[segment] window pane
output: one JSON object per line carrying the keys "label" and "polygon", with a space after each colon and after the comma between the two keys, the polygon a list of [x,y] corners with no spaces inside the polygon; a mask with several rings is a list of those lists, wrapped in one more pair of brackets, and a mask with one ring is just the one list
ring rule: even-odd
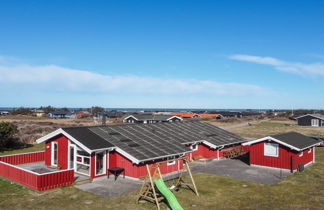
{"label": "window pane", "polygon": [[86,157],[84,157],[84,164],[86,164],[90,165],[90,158]]}
{"label": "window pane", "polygon": [[57,155],[58,151],[58,150],[57,146],[58,147],[57,143],[54,143],[53,147],[54,145],[54,152],[53,150],[54,154],[54,160],[53,161],[55,165],[57,165],[57,161],[58,153]]}
{"label": "window pane", "polygon": [[269,156],[278,156],[278,144],[265,143],[264,146],[264,155]]}
{"label": "window pane", "polygon": [[79,155],[86,156],[90,156],[90,154],[84,151],[82,151],[78,150],[77,153]]}
{"label": "window pane", "polygon": [[89,171],[90,167],[85,165],[79,164],[77,162],[77,170],[76,168],[77,172],[78,172],[88,175],[89,175]]}

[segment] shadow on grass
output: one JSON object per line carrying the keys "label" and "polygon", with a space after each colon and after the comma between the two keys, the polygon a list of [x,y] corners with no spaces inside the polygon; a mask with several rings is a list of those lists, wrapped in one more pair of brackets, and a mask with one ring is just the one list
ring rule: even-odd
{"label": "shadow on grass", "polygon": [[19,139],[15,138],[12,139],[10,139],[5,145],[0,147],[0,152],[11,151],[19,149],[22,149],[31,147],[34,145],[25,143],[19,141]]}

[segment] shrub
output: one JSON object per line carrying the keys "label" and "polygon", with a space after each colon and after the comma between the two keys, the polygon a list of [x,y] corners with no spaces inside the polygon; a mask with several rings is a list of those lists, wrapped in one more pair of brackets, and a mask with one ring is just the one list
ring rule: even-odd
{"label": "shrub", "polygon": [[13,137],[18,131],[17,126],[9,122],[0,122],[0,146],[2,147],[6,145]]}
{"label": "shrub", "polygon": [[14,115],[31,115],[32,113],[31,109],[27,108],[17,108],[19,109],[15,109],[11,111],[11,114]]}

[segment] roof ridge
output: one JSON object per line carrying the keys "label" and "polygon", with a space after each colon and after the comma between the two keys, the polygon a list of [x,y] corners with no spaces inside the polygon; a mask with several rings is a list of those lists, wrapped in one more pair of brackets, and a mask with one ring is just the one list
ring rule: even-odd
{"label": "roof ridge", "polygon": [[[62,129],[67,128],[82,128],[87,127],[85,128],[101,127],[107,127],[124,126],[151,126],[153,124],[158,124],[160,123],[144,124],[137,123],[139,124],[133,123],[120,123],[120,124],[104,125],[95,125],[85,126],[87,125],[83,126],[73,126],[65,127],[61,127]],[[172,122],[172,124],[185,123],[192,123],[193,121],[196,122],[200,122],[200,120],[193,120],[191,121],[184,121],[176,122]],[[205,123],[207,122],[202,122]]]}

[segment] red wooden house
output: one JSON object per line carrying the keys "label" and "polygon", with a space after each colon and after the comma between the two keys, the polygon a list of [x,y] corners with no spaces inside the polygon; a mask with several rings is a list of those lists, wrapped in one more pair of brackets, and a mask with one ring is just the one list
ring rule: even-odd
{"label": "red wooden house", "polygon": [[174,159],[181,156],[193,157],[199,155],[206,158],[221,158],[223,148],[230,147],[243,143],[244,139],[234,134],[204,122],[198,121],[191,121],[189,122],[163,123],[149,124],[137,124],[102,126],[61,128],[37,140],[38,143],[45,142],[45,164],[49,166],[55,166],[61,169],[73,169],[75,173],[82,174],[94,178],[107,175],[107,169],[116,167],[125,169],[125,174],[127,177],[138,178],[146,175],[146,171],[145,164],[153,164],[160,161],[169,160],[160,167],[163,174],[177,171],[183,167],[182,162]]}
{"label": "red wooden house", "polygon": [[293,171],[297,171],[301,167],[307,166],[315,162],[315,146],[319,144],[319,141],[295,132],[287,132],[289,133],[284,133],[266,137],[244,143],[242,145],[246,147],[249,152],[249,161],[251,166],[257,166],[275,168]]}

